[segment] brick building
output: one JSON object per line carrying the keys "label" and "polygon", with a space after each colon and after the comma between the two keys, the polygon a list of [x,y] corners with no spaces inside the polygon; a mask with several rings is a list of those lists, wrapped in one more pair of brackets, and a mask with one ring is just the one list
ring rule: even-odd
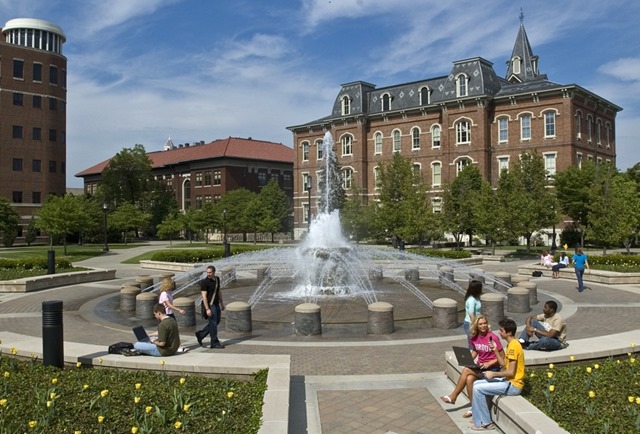
{"label": "brick building", "polygon": [[[474,164],[495,187],[501,170],[506,168],[524,152],[535,150],[542,155],[549,176],[572,165],[579,166],[584,159],[615,164],[615,119],[620,107],[576,84],[563,85],[551,81],[538,70],[539,60],[533,53],[524,27],[521,23],[504,79],[498,76],[491,62],[479,57],[455,61],[449,75],[379,88],[372,84],[358,81],[342,85],[329,116],[300,125],[287,127],[292,132],[295,153],[294,174],[294,235],[298,238],[306,231],[309,212],[314,213],[321,156],[320,144],[326,131],[330,131],[334,139],[336,153],[343,172],[343,185],[347,189],[355,185],[369,200],[375,198],[376,170],[381,163],[390,161],[394,153],[398,152],[409,158],[428,184],[434,212],[440,212],[443,185],[452,181],[465,165]],[[306,187],[308,175],[313,181],[310,206]]]}
{"label": "brick building", "polygon": [[[162,151],[146,153],[152,163],[152,172],[156,179],[164,181],[175,193],[176,200],[182,210],[193,208],[199,209],[206,203],[215,203],[228,191],[243,187],[256,193],[272,179],[276,180],[281,188],[292,201],[293,194],[293,150],[283,144],[246,138],[229,137],[208,143],[200,142],[174,145],[170,138]],[[75,175],[84,179],[84,193],[94,194],[100,181],[102,172],[111,160],[106,160]]]}
{"label": "brick building", "polygon": [[21,229],[16,242],[21,242],[32,215],[37,211],[49,194],[65,195],[66,147],[67,59],[61,52],[66,39],[61,28],[53,23],[37,19],[20,18],[9,20],[1,30],[0,47],[0,131],[0,196],[9,200],[21,216]]}

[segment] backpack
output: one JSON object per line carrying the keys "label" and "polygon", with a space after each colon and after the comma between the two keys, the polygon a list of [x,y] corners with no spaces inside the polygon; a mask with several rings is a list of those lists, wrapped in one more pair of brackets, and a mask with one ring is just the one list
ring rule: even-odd
{"label": "backpack", "polygon": [[133,350],[134,346],[132,343],[126,342],[119,342],[114,344],[113,344],[108,347],[108,353],[111,354],[124,354],[122,350]]}

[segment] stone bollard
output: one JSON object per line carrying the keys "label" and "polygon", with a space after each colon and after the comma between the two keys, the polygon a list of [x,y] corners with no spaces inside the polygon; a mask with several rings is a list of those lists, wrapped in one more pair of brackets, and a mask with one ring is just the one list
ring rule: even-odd
{"label": "stone bollard", "polygon": [[181,327],[191,327],[196,325],[195,307],[195,303],[193,299],[188,297],[179,297],[174,300],[173,305],[176,307],[185,311],[184,315],[174,312],[178,326]]}
{"label": "stone bollard", "polygon": [[410,281],[419,281],[420,277],[419,276],[419,269],[415,268],[410,268],[412,269],[406,269],[404,273],[405,277],[405,280]]}
{"label": "stone bollard", "polygon": [[128,282],[123,284],[121,288],[123,288],[127,286],[131,286],[139,288],[141,287],[140,283],[135,281],[131,281],[133,282]]}
{"label": "stone bollard", "polygon": [[529,298],[529,289],[517,286],[509,289],[508,292],[508,302],[507,311],[515,313],[523,313],[530,312],[531,310]]}
{"label": "stone bollard", "polygon": [[120,291],[120,310],[126,312],[132,312],[136,310],[136,297],[141,293],[141,289],[137,287],[133,286],[124,286]]}
{"label": "stone bollard", "polygon": [[224,267],[220,272],[220,274],[221,282],[225,282],[228,284],[235,283],[236,281],[236,269],[233,267]]}
{"label": "stone bollard", "polygon": [[294,332],[296,335],[307,336],[320,335],[322,334],[321,321],[321,310],[319,305],[311,303],[304,303],[295,307],[295,315]]}
{"label": "stone bollard", "polygon": [[529,281],[529,277],[527,276],[517,274],[513,274],[511,277],[511,282],[512,286],[520,286],[520,283],[524,282]]}
{"label": "stone bollard", "polygon": [[237,301],[226,305],[226,331],[245,333],[252,331],[252,320],[251,307],[248,303]]}
{"label": "stone bollard", "polygon": [[532,306],[538,304],[537,291],[537,285],[535,282],[531,281],[525,281],[527,282],[522,282],[517,286],[520,286],[529,290],[529,294],[530,304]]}
{"label": "stone bollard", "polygon": [[455,300],[448,298],[441,298],[434,301],[433,304],[432,327],[439,329],[450,329],[458,327],[458,322],[457,303]]}
{"label": "stone bollard", "polygon": [[439,269],[439,282],[441,283],[445,281],[449,281],[453,282],[454,280],[454,272],[452,267],[446,266],[440,266]]}
{"label": "stone bollard", "polygon": [[497,325],[499,321],[505,318],[504,309],[504,297],[498,293],[488,293],[482,294],[480,298],[481,302],[481,313],[485,315],[494,326],[498,326]]}
{"label": "stone bollard", "polygon": [[158,303],[158,295],[151,292],[142,292],[136,296],[136,317],[141,320],[150,319],[154,319],[153,309],[154,305]]}
{"label": "stone bollard", "polygon": [[140,284],[140,289],[143,291],[148,288],[152,286],[153,286],[154,282],[152,277],[148,275],[141,275],[136,277],[136,282]]}
{"label": "stone bollard", "polygon": [[257,282],[261,282],[269,278],[269,267],[265,266],[259,266],[256,272],[256,276]]}
{"label": "stone bollard", "polygon": [[[507,272],[500,271],[495,273],[495,278],[497,279],[494,283],[494,288],[499,290],[503,290],[505,291],[512,286],[511,283],[511,274]],[[498,282],[498,279],[502,281],[503,282]]]}
{"label": "stone bollard", "polygon": [[369,279],[372,280],[376,280],[378,281],[383,279],[383,269],[380,267],[370,267],[369,270]]}
{"label": "stone bollard", "polygon": [[164,280],[165,279],[173,279],[173,278],[175,275],[176,274],[171,272],[161,273],[161,277],[160,281]]}
{"label": "stone bollard", "polygon": [[390,334],[394,332],[394,326],[393,305],[386,302],[376,302],[368,305],[368,322],[367,333],[373,335]]}
{"label": "stone bollard", "polygon": [[469,283],[473,280],[480,281],[483,285],[486,283],[485,276],[481,274],[475,273],[469,273]]}

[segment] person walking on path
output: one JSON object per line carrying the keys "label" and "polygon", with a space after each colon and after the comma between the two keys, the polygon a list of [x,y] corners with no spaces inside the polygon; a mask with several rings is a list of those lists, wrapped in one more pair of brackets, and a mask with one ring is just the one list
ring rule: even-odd
{"label": "person walking on path", "polygon": [[477,431],[493,430],[496,428],[491,419],[487,398],[498,395],[519,395],[524,387],[525,365],[524,352],[518,340],[514,338],[517,328],[515,321],[508,319],[504,319],[499,322],[500,328],[500,336],[507,341],[506,358],[501,355],[495,342],[489,343],[503,369],[499,371],[485,371],[485,377],[473,383],[472,411],[473,423],[470,430]]}
{"label": "person walking on path", "polygon": [[578,290],[580,293],[584,291],[583,276],[585,269],[589,271],[589,265],[587,256],[583,251],[582,247],[577,247],[572,259],[574,264],[574,269],[577,277],[578,285]]}
{"label": "person walking on path", "polygon": [[470,280],[465,296],[465,316],[463,324],[463,328],[468,339],[468,344],[469,348],[473,348],[470,339],[470,328],[477,315],[481,313],[481,305],[480,298],[482,291],[482,282],[478,280]]}
{"label": "person walking on path", "polygon": [[[471,326],[471,340],[472,348],[471,352],[474,359],[477,357],[477,364],[480,369],[473,369],[468,367],[464,367],[461,373],[455,388],[452,393],[439,397],[444,402],[450,404],[455,404],[458,396],[466,386],[468,396],[471,401],[472,395],[473,383],[483,376],[483,372],[489,370],[499,370],[500,366],[497,358],[490,346],[492,342],[496,343],[497,350],[504,358],[504,351],[498,337],[494,333],[490,331],[489,321],[485,315],[479,314],[475,319]],[[467,418],[472,416],[472,411],[468,411],[462,415]]]}
{"label": "person walking on path", "polygon": [[208,334],[211,339],[210,348],[221,349],[225,348],[218,339],[217,332],[217,328],[221,318],[221,313],[225,308],[220,287],[220,278],[215,275],[216,269],[212,265],[207,267],[206,272],[206,276],[200,282],[202,298],[203,313],[203,317],[208,320],[208,324],[202,329],[194,333],[196,337],[199,345],[202,346],[202,341]]}

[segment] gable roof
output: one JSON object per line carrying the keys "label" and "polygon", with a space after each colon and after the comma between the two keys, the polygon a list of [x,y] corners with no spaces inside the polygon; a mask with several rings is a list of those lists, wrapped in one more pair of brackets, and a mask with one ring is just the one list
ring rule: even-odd
{"label": "gable roof", "polygon": [[[156,169],[192,161],[204,160],[218,158],[228,158],[289,163],[293,164],[294,156],[293,149],[280,143],[234,137],[216,140],[206,144],[176,147],[170,150],[147,152],[147,155],[151,161],[152,169]],[[77,177],[99,174],[107,167],[111,159],[99,163],[76,174]]]}

